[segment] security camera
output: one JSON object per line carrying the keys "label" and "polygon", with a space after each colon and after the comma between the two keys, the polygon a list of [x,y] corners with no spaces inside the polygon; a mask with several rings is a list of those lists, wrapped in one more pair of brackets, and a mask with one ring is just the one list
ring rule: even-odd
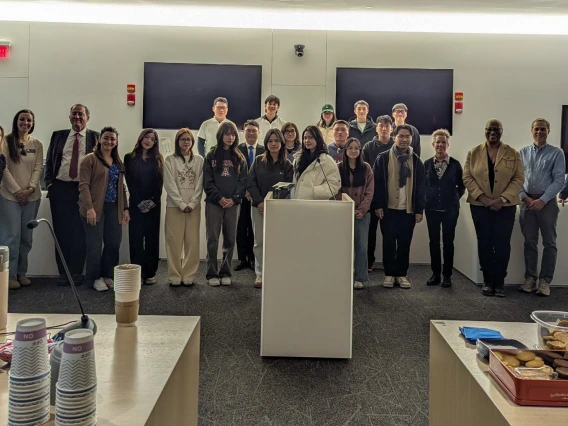
{"label": "security camera", "polygon": [[294,44],[295,54],[296,56],[300,58],[304,56],[304,51],[305,45],[299,44],[295,45]]}

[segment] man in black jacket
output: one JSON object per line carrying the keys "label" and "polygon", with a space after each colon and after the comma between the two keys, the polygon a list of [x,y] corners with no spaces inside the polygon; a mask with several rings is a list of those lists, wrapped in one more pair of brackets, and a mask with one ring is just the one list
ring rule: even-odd
{"label": "man in black jacket", "polygon": [[379,155],[374,166],[375,190],[372,206],[379,219],[384,220],[383,251],[383,263],[385,275],[383,286],[391,289],[396,281],[401,288],[410,289],[411,284],[407,277],[410,249],[415,224],[422,222],[425,203],[425,196],[426,186],[424,165],[410,146],[412,135],[412,129],[407,125],[401,125],[394,130],[395,144],[390,150]]}
{"label": "man in black jacket", "polygon": [[369,116],[369,104],[363,100],[359,100],[354,105],[354,112],[356,115],[355,119],[351,120],[349,123],[349,138],[353,137],[358,139],[362,147],[376,136],[375,124]]}
{"label": "man in black jacket", "polygon": [[[86,155],[93,151],[100,133],[87,129],[87,124],[90,118],[90,111],[85,105],[77,104],[71,107],[69,118],[72,128],[53,132],[46,156],[45,175],[45,182],[47,187],[54,230],[71,273],[76,284],[80,284],[85,263],[86,249],[85,231],[79,213],[78,203],[79,193],[79,164]],[[56,259],[60,276],[58,281],[58,285],[68,285],[68,281],[60,258],[56,250]]]}
{"label": "man in black jacket", "polygon": [[411,128],[412,132],[412,140],[410,145],[413,149],[414,153],[420,157],[421,152],[420,139],[420,134],[417,128],[411,125],[406,123],[406,119],[408,114],[408,110],[407,106],[403,103],[398,103],[393,106],[392,111],[393,118],[395,123],[394,127],[396,127],[403,124],[407,124]]}
{"label": "man in black jacket", "polygon": [[[247,196],[242,201],[238,220],[236,242],[239,262],[234,268],[235,271],[239,271],[248,267],[254,270],[254,263],[255,259],[253,250],[254,244],[254,234],[251,213],[251,204]],[[256,120],[248,120],[244,125],[243,130],[246,142],[238,145],[239,150],[241,151],[247,160],[247,169],[250,169],[252,163],[256,157],[264,153],[265,149],[263,145],[258,143],[260,133],[259,124]]]}

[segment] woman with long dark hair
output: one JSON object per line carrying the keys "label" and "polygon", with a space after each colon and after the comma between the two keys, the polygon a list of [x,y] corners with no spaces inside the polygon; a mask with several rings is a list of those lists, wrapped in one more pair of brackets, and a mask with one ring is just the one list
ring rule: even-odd
{"label": "woman with long dark hair", "polygon": [[300,134],[298,128],[294,122],[289,122],[282,126],[281,131],[284,137],[287,155],[287,159],[291,162],[293,162],[295,153],[301,149]]}
{"label": "woman with long dark hair", "polygon": [[[245,158],[238,148],[238,131],[233,123],[228,122],[220,124],[217,134],[217,144],[206,156],[204,164],[204,188],[206,196],[205,216],[206,222],[207,248],[207,268],[206,277],[210,286],[232,285],[230,268],[235,244],[240,203],[245,194],[247,171],[247,163]],[[223,256],[220,269],[218,265],[217,256],[219,237],[222,229],[223,235]]]}
{"label": "woman with long dark hair", "polygon": [[292,198],[311,200],[327,200],[335,197],[341,187],[341,182],[338,168],[332,157],[327,154],[327,147],[319,130],[316,126],[311,125],[306,128],[303,133],[303,140],[302,149],[295,154],[294,159],[294,180],[295,186],[292,192]]}
{"label": "woman with long dark hair", "polygon": [[374,179],[372,169],[367,163],[362,160],[362,150],[361,143],[355,138],[349,138],[346,142],[345,149],[343,155],[343,161],[338,164],[341,180],[341,192],[346,194],[355,202],[354,239],[354,289],[362,289],[368,278],[367,254],[368,234],[370,219],[369,213],[374,192]]}
{"label": "woman with long dark hair", "polygon": [[127,225],[130,219],[124,182],[124,166],[118,153],[118,131],[112,127],[106,127],[101,130],[99,140],[92,153],[86,155],[80,165],[79,179],[79,210],[85,228],[86,238],[86,279],[98,291],[106,291],[113,286],[114,267],[119,264],[119,251],[122,238],[122,226]]}
{"label": "woman with long dark hair", "polygon": [[316,125],[321,132],[324,138],[325,143],[329,144],[335,141],[334,136],[334,125],[336,121],[336,117],[333,106],[331,104],[327,104],[322,107],[322,111],[320,119]]}
{"label": "woman with long dark hair", "polygon": [[283,134],[279,129],[270,129],[267,133],[264,139],[265,152],[254,160],[248,175],[247,189],[252,199],[252,219],[254,231],[254,242],[255,268],[256,278],[253,286],[257,288],[262,288],[263,236],[263,230],[264,200],[267,194],[271,191],[273,186],[280,182],[292,182],[293,178],[293,167],[291,163],[287,158],[287,150]]}
{"label": "woman with long dark hair", "polygon": [[11,133],[7,135],[1,146],[1,151],[6,161],[0,192],[0,244],[8,246],[10,252],[9,261],[9,288],[14,289],[30,285],[31,281],[26,276],[28,265],[28,255],[32,247],[32,231],[26,227],[27,223],[36,218],[41,200],[41,192],[39,183],[43,164],[43,144],[38,140],[31,136],[35,126],[35,117],[32,111],[28,109],[23,109],[14,116]]}
{"label": "woman with long dark hair", "polygon": [[175,149],[174,154],[168,156],[165,161],[164,184],[167,194],[167,203],[165,220],[166,248],[168,267],[168,279],[171,286],[177,287],[181,285],[190,286],[195,283],[200,260],[199,254],[200,236],[201,203],[203,188],[203,157],[192,152],[196,141],[189,128],[181,128],[175,136]]}
{"label": "woman with long dark hair", "polygon": [[129,205],[133,207],[130,212],[129,237],[130,259],[132,263],[141,266],[142,283],[150,285],[156,283],[155,277],[159,262],[159,244],[161,209],[161,200],[163,184],[164,160],[159,148],[159,138],[157,132],[153,129],[144,129],[139,136],[132,152],[125,155],[124,159],[125,177],[129,193]]}

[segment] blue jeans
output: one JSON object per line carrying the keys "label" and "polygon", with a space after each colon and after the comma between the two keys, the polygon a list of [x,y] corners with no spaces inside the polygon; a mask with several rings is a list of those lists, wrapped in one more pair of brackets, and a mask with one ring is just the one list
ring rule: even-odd
{"label": "blue jeans", "polygon": [[24,206],[15,201],[8,200],[0,196],[0,245],[6,245],[9,249],[9,280],[16,280],[18,275],[26,275],[28,267],[28,255],[32,247],[32,239],[33,231],[27,228],[27,223],[32,220],[36,219],[40,204],[40,200],[33,201]]}
{"label": "blue jeans", "polygon": [[368,261],[367,257],[368,237],[370,222],[370,214],[368,213],[361,219],[354,218],[354,281],[364,282],[368,281]]}

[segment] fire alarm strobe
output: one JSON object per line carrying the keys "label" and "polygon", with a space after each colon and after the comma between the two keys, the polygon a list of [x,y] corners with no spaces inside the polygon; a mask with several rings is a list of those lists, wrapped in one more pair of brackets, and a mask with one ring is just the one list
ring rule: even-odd
{"label": "fire alarm strobe", "polygon": [[0,40],[0,60],[4,59],[8,59],[10,56],[10,54],[11,42],[7,40]]}

